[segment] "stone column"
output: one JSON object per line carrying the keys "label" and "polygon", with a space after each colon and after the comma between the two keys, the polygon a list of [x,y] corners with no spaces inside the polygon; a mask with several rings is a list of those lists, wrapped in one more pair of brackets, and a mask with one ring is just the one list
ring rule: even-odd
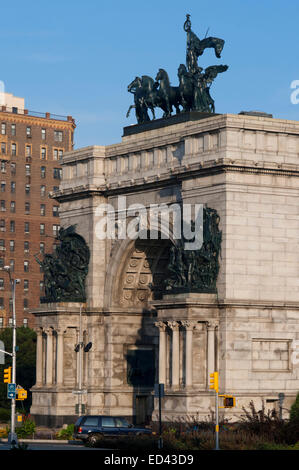
{"label": "stone column", "polygon": [[212,374],[216,369],[215,343],[215,331],[218,325],[216,321],[211,321],[206,323],[207,329],[207,362],[207,381],[208,387],[209,389],[210,378],[210,374]]}
{"label": "stone column", "polygon": [[167,325],[172,331],[172,379],[171,384],[172,382],[172,387],[177,388],[179,387],[180,369],[180,362],[179,335],[179,323],[176,321],[169,321],[168,320]]}
{"label": "stone column", "polygon": [[56,361],[57,381],[57,385],[62,385],[63,383],[63,369],[64,349],[64,337],[65,329],[61,328],[57,330],[57,350]]}
{"label": "stone column", "polygon": [[35,330],[37,335],[36,356],[36,384],[37,386],[41,386],[43,382],[43,340],[42,336],[43,332],[42,328],[38,328]]}
{"label": "stone column", "polygon": [[185,383],[186,387],[192,387],[193,383],[193,377],[192,379],[193,373],[193,351],[192,346],[193,334],[193,330],[195,326],[195,322],[193,321],[185,320],[181,322],[183,327],[186,329],[186,366]]}
{"label": "stone column", "polygon": [[159,383],[167,384],[166,383],[166,324],[161,321],[157,321],[159,322],[155,322],[155,326],[159,328],[159,379]]}
{"label": "stone column", "polygon": [[46,359],[46,385],[52,385],[53,381],[53,332],[52,328],[48,328],[46,331],[47,337]]}

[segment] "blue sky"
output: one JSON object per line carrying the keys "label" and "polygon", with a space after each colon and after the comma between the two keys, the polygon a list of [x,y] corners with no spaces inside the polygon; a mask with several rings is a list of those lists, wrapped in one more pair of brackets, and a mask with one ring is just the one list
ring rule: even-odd
{"label": "blue sky", "polygon": [[49,2],[14,0],[1,6],[0,54],[1,58],[0,80],[4,80],[6,91],[25,98],[27,109],[74,116],[77,124],[75,143],[76,148],[88,145],[105,145],[120,142],[124,126],[135,123],[134,111],[126,119],[126,113],[134,97],[127,92],[127,86],[137,74],[155,76],[159,68],[166,69],[173,85],[178,85],[177,72],[178,65],[185,62],[186,34],[183,29],[186,13],[191,14],[192,30],[202,39],[206,34],[225,39],[225,44],[221,59],[217,59],[212,50],[206,50],[199,63],[203,67],[218,64],[229,64],[229,70],[218,76],[211,89],[218,113],[237,113],[243,110],[260,110],[271,113],[277,118],[299,120],[299,105],[292,105],[290,101],[290,85],[293,80],[299,80],[299,29],[298,25],[299,3],[295,0],[214,0],[210,2],[195,0],[106,1],[98,0],[53,0]]}

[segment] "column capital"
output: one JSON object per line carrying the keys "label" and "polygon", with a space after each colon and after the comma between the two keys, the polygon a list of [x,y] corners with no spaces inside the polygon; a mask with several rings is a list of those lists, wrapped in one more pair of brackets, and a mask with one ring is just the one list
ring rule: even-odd
{"label": "column capital", "polygon": [[48,336],[53,336],[53,333],[54,331],[52,327],[47,327],[49,328],[45,328],[44,331],[47,335]]}
{"label": "column capital", "polygon": [[158,321],[153,324],[158,328],[159,328],[160,332],[162,331],[165,332],[167,326],[166,323],[165,323],[162,321]]}
{"label": "column capital", "polygon": [[44,330],[42,327],[37,327],[35,328],[34,329],[34,330],[37,335],[37,336],[41,336],[43,334]]}
{"label": "column capital", "polygon": [[196,327],[196,324],[197,322],[190,320],[181,320],[180,322],[183,328],[184,328],[188,331],[192,330],[191,331]]}
{"label": "column capital", "polygon": [[174,331],[178,331],[180,326],[179,322],[177,321],[167,321],[166,323],[169,328]]}
{"label": "column capital", "polygon": [[56,330],[55,330],[58,336],[59,335],[64,335],[66,332],[66,328],[62,327],[58,327],[60,328],[56,328]]}
{"label": "column capital", "polygon": [[214,330],[219,327],[219,322],[216,320],[211,320],[206,322],[206,327],[208,331],[210,330]]}

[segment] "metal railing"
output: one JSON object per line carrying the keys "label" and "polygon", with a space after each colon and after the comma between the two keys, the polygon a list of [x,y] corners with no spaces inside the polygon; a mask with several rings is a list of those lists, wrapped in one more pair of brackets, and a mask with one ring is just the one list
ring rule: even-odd
{"label": "metal railing", "polygon": [[44,113],[26,109],[22,109],[15,107],[11,107],[3,106],[4,105],[0,106],[0,112],[4,112],[16,114],[21,115],[27,115],[35,117],[41,117],[41,118],[57,120],[74,122],[74,120],[71,116],[67,116],[50,113],[48,112]]}

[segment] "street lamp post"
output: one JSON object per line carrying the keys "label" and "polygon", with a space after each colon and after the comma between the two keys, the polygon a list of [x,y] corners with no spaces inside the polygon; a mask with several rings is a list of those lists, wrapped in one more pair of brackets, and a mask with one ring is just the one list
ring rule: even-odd
{"label": "street lamp post", "polygon": [[[4,269],[9,275],[10,282],[12,293],[12,304],[13,310],[12,325],[13,329],[12,348],[12,383],[16,385],[16,315],[15,300],[16,284],[20,283],[20,279],[12,279],[11,274],[10,267],[5,265]],[[10,432],[8,436],[8,443],[13,445],[17,444],[18,440],[15,431],[15,416],[16,402],[15,398],[11,398],[11,427]]]}

